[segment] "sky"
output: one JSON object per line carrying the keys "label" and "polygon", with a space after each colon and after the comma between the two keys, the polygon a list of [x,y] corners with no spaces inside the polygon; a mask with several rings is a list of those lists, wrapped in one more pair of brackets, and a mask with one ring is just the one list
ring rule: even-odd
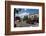
{"label": "sky", "polygon": [[[16,12],[15,16],[18,16],[22,18],[26,15],[33,14],[38,14],[39,13],[39,9],[33,9],[21,8],[21,10],[18,14]],[[20,9],[20,8],[17,8],[17,10]]]}

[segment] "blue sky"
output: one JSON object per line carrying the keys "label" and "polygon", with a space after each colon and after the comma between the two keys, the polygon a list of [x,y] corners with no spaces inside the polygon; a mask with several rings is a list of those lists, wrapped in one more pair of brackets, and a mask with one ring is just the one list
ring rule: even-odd
{"label": "blue sky", "polygon": [[[33,12],[33,14],[36,13],[36,14],[39,13],[39,9],[29,9],[21,8],[22,10],[21,9],[20,13],[26,13],[24,12],[32,14]],[[16,8],[19,9],[20,9],[20,8]]]}
{"label": "blue sky", "polygon": [[[34,14],[38,14],[39,13],[39,9],[32,9],[20,8],[22,9],[18,14],[15,14],[15,16],[25,17],[23,16],[25,15]],[[17,8],[17,9],[21,9],[19,8]]]}

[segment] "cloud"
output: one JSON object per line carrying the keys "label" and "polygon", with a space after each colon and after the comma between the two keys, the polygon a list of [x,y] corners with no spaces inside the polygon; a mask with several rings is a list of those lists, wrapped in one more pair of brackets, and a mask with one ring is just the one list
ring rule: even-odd
{"label": "cloud", "polygon": [[25,12],[26,13],[15,14],[15,16],[18,16],[22,18],[27,15],[29,15],[29,13]]}

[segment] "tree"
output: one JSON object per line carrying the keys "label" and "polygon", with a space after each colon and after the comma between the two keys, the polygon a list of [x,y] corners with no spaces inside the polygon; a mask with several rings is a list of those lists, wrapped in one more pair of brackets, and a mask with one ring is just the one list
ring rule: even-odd
{"label": "tree", "polygon": [[23,21],[28,20],[28,16],[24,16]]}
{"label": "tree", "polygon": [[14,12],[15,13],[19,14],[18,13],[22,10],[20,9],[16,9],[15,7]]}
{"label": "tree", "polygon": [[19,14],[18,13],[18,11],[15,7],[14,12],[15,13]]}

